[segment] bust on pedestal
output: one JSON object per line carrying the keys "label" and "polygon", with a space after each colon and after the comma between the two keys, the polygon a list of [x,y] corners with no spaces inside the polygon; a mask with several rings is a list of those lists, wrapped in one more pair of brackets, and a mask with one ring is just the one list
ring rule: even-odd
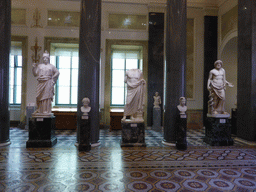
{"label": "bust on pedestal", "polygon": [[[143,78],[143,74],[141,70],[137,69],[131,69],[126,72],[125,81],[126,84],[127,82],[127,93],[126,104],[124,110],[124,115],[121,121],[122,125],[122,139],[121,146],[145,146],[145,131],[143,115],[145,95],[145,90],[146,82]],[[127,119],[127,116],[130,116],[130,119]]]}
{"label": "bust on pedestal", "polygon": [[78,145],[78,150],[81,151],[89,151],[91,150],[90,135],[90,118],[88,113],[91,111],[91,107],[89,106],[90,100],[89,98],[83,98],[82,102],[83,104],[83,106],[81,108],[81,112],[83,112],[83,115],[81,116],[79,132]]}
{"label": "bust on pedestal", "polygon": [[184,97],[180,97],[179,102],[180,103],[177,107],[177,108],[179,111],[179,115],[177,123],[176,138],[176,148],[180,150],[186,150],[187,148],[186,132],[187,126],[187,117],[186,113],[187,109],[186,102],[186,98]]}
{"label": "bust on pedestal", "polygon": [[42,58],[44,62],[40,64],[34,63],[32,70],[34,76],[36,77],[38,82],[36,90],[36,97],[37,107],[36,111],[32,115],[32,117],[29,122],[29,139],[26,144],[26,147],[51,147],[57,143],[57,139],[55,136],[55,117],[51,111],[51,103],[53,99],[54,91],[54,86],[59,76],[59,72],[55,66],[49,63],[50,59],[49,53],[46,50]]}
{"label": "bust on pedestal", "polygon": [[233,145],[233,140],[231,137],[231,127],[229,119],[231,115],[226,112],[224,107],[225,101],[225,95],[226,85],[233,87],[233,85],[226,80],[225,70],[222,68],[223,64],[221,60],[217,60],[214,64],[215,69],[212,69],[210,72],[207,85],[207,88],[209,91],[208,112],[205,127],[206,129],[204,141],[205,142],[213,146],[224,146]]}
{"label": "bust on pedestal", "polygon": [[155,92],[155,96],[153,96],[154,101],[153,106],[154,104],[153,111],[153,123],[152,128],[156,131],[161,131],[161,106],[160,108],[161,101],[161,97],[160,97],[158,92]]}

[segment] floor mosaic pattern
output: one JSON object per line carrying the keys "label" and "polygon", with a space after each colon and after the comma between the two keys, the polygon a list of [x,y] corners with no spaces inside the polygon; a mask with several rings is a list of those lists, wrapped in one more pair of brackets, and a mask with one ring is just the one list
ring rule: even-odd
{"label": "floor mosaic pattern", "polygon": [[100,130],[100,146],[92,148],[91,152],[78,152],[74,144],[76,143],[76,132],[72,131],[56,131],[58,142],[54,147],[50,148],[32,149],[34,148],[26,149],[25,145],[28,138],[28,131],[15,128],[10,129],[10,137],[12,144],[9,146],[0,148],[0,191],[15,191],[20,192],[31,191],[74,192],[79,191],[108,192],[154,192],[177,191],[182,192],[207,191],[211,192],[232,191],[252,192],[256,190],[256,142],[248,142],[234,137],[235,142],[234,146],[224,147],[212,147],[203,142],[204,130],[189,130],[187,134],[188,145],[188,149],[184,151],[179,151],[174,147],[166,146],[162,144],[163,137],[161,133],[148,129],[146,131],[146,147],[120,147],[121,131]]}

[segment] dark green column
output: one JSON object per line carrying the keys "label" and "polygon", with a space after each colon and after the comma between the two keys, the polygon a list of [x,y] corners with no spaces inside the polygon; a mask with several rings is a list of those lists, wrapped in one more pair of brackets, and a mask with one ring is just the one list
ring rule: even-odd
{"label": "dark green column", "polygon": [[203,99],[203,123],[205,126],[208,110],[209,92],[207,88],[207,84],[209,76],[209,72],[214,68],[214,63],[217,59],[218,41],[218,17],[216,16],[205,16],[204,19],[204,70]]}
{"label": "dark green column", "polygon": [[[148,87],[148,99],[147,120],[147,124],[148,126],[152,126],[153,122],[153,105],[154,101],[153,97],[155,94],[155,92],[159,92],[162,100],[163,98],[163,91],[164,69],[164,13],[154,13],[150,12],[149,15],[149,30],[148,51],[148,83],[147,81]],[[162,103],[161,105],[160,104],[162,110]]]}
{"label": "dark green column", "polygon": [[78,104],[77,108],[78,128],[78,142],[79,140],[79,133],[82,113],[80,112],[80,108],[82,105],[82,99],[87,96],[90,100],[91,112],[89,113],[91,122],[90,124],[91,134],[91,143],[96,145],[99,141],[99,128],[100,124],[99,113],[99,87],[100,53],[101,29],[101,0],[81,0],[81,11],[80,32],[79,55],[79,69],[78,92]]}
{"label": "dark green column", "polygon": [[11,1],[9,0],[0,0],[0,55],[0,146],[2,146],[10,144],[9,133],[10,122],[9,113],[9,56],[10,52],[11,34]]}
{"label": "dark green column", "polygon": [[238,3],[238,76],[237,99],[237,136],[250,141],[256,141],[256,1],[250,0],[239,0]]}
{"label": "dark green column", "polygon": [[165,75],[165,89],[164,112],[164,143],[169,144],[167,143],[173,144],[176,142],[175,129],[176,121],[178,114],[177,106],[179,103],[179,98],[185,95],[185,84],[186,54],[186,35],[187,13],[187,0],[167,0],[167,16],[166,39],[166,52]]}

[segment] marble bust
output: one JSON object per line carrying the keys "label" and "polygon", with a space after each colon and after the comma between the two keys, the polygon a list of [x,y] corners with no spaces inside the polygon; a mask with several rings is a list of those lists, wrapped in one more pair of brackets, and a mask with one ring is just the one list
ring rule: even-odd
{"label": "marble bust", "polygon": [[226,75],[225,70],[221,67],[223,66],[223,62],[221,60],[217,60],[216,62],[215,60],[214,66],[215,68],[210,71],[208,80],[207,84],[207,88],[209,92],[208,110],[208,114],[215,115],[220,115],[218,114],[224,115],[228,115],[228,114],[225,110],[224,106],[225,102],[225,95],[226,85],[230,86],[228,87],[233,87],[233,84],[229,83],[226,79]]}
{"label": "marble bust", "polygon": [[85,98],[84,97],[82,101],[83,105],[81,108],[81,112],[83,112],[83,116],[88,116],[89,111],[90,112],[91,108],[90,105],[89,107],[90,99],[86,97]]}
{"label": "marble bust", "polygon": [[51,113],[51,102],[53,101],[54,91],[54,85],[55,85],[60,73],[59,72],[57,68],[53,65],[49,63],[50,61],[50,57],[49,52],[45,51],[42,58],[43,62],[42,64],[34,63],[32,66],[32,72],[33,74],[36,78],[38,82],[36,89],[36,99],[37,107],[36,111],[32,114],[32,116],[37,117],[49,117],[53,116],[53,113]]}
{"label": "marble bust", "polygon": [[139,69],[131,69],[126,72],[125,79],[125,83],[127,83],[127,91],[126,104],[124,108],[124,115],[121,122],[125,122],[127,116],[131,116],[129,121],[136,122],[144,122],[143,115],[144,105],[146,86],[146,82],[143,78],[143,74],[141,70]]}
{"label": "marble bust", "polygon": [[153,96],[154,100],[154,104],[153,102],[154,108],[160,108],[160,106],[159,106],[161,103],[161,97],[160,97],[158,92],[155,92],[155,96]]}
{"label": "marble bust", "polygon": [[179,101],[180,103],[177,107],[180,113],[180,115],[182,115],[186,114],[187,109],[186,102],[186,98],[184,97],[180,97]]}

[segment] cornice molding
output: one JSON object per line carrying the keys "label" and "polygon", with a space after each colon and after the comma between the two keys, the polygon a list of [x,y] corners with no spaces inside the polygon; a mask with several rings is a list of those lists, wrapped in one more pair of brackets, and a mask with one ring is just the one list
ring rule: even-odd
{"label": "cornice molding", "polygon": [[[167,2],[167,0],[102,0],[103,3],[116,3],[133,4],[143,4],[145,5],[157,7],[158,6],[166,6]],[[187,0],[187,6],[190,7],[210,8],[217,8],[221,5],[227,1],[228,0]],[[81,1],[79,0],[58,0],[61,1]]]}

